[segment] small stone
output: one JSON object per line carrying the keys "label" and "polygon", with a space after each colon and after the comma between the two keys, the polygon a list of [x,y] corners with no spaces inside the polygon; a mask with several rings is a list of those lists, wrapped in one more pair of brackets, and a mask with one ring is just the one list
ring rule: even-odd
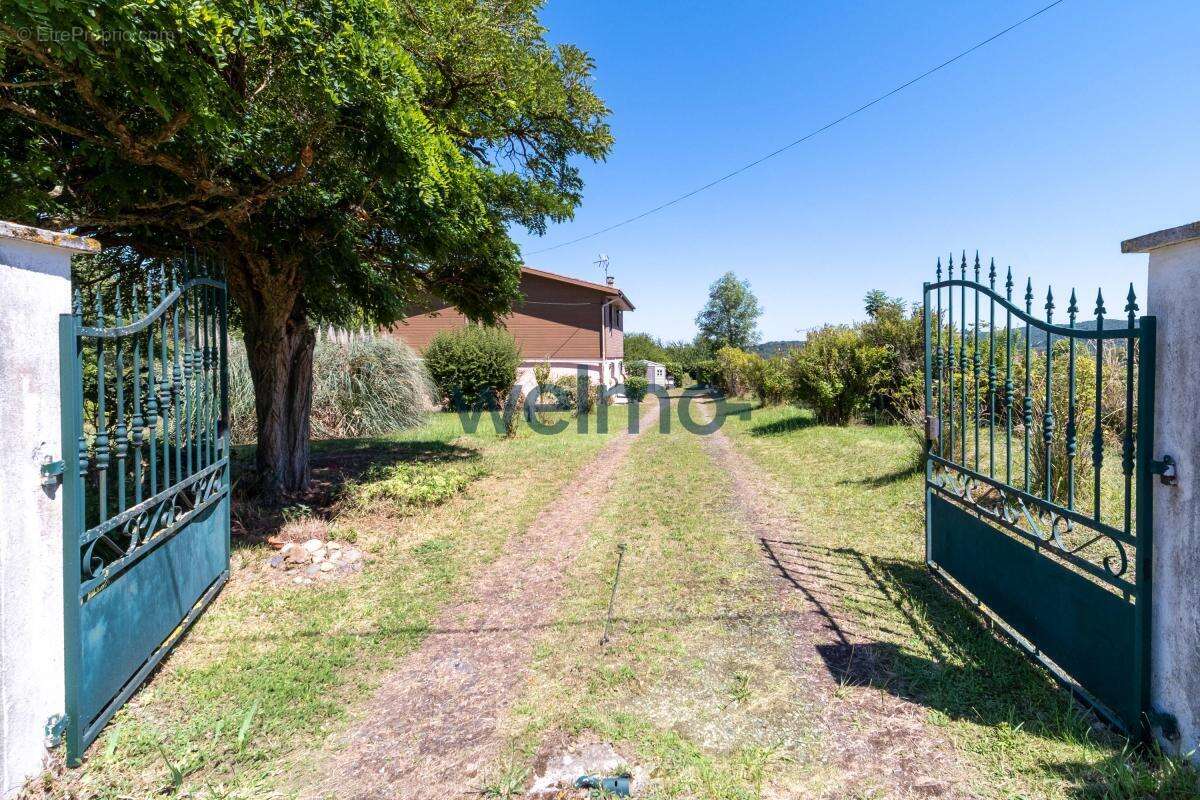
{"label": "small stone", "polygon": [[331,561],[326,561],[322,563],[318,567],[321,572],[329,572],[335,569],[335,565]]}
{"label": "small stone", "polygon": [[314,538],[315,539],[310,539],[303,543],[302,547],[310,553],[313,553],[324,548],[326,544],[322,541]]}
{"label": "small stone", "polygon": [[298,577],[293,578],[293,583],[296,584],[301,584],[305,583],[305,579],[300,576],[296,576]]}
{"label": "small stone", "polygon": [[273,568],[282,569],[285,562],[284,556],[278,554],[271,557],[268,562],[269,566]]}
{"label": "small stone", "polygon": [[355,548],[351,548],[344,551],[342,557],[347,563],[351,563],[359,561],[362,557],[362,552]]}
{"label": "small stone", "polygon": [[279,552],[281,555],[286,556],[299,545],[292,542],[286,542],[281,548]]}
{"label": "small stone", "polygon": [[334,549],[327,551],[326,557],[329,561],[338,562],[342,557],[342,551]]}
{"label": "small stone", "polygon": [[315,575],[319,573],[321,568],[320,565],[312,564],[304,569],[305,575]]}
{"label": "small stone", "polygon": [[327,551],[322,549],[312,552],[311,556],[313,562],[320,562],[325,560],[327,556]]}
{"label": "small stone", "polygon": [[310,561],[311,557],[308,551],[301,547],[294,547],[288,551],[285,557],[286,561],[293,564],[304,564]]}
{"label": "small stone", "polygon": [[339,542],[335,541],[329,541],[326,545],[327,549],[332,550],[338,550],[342,549],[343,545]]}

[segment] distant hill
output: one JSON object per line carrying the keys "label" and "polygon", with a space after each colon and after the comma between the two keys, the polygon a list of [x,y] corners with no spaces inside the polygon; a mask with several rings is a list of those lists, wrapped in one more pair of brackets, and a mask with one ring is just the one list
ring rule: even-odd
{"label": "distant hill", "polygon": [[768,358],[785,353],[789,351],[804,346],[804,340],[774,340],[759,344],[749,348],[750,352],[756,353],[766,358]]}
{"label": "distant hill", "polygon": [[[1046,347],[1046,332],[1038,328],[1026,328],[1017,329],[1023,335],[1030,334],[1030,345],[1035,350],[1044,351]],[[1127,318],[1122,317],[1113,319],[1105,319],[1105,330],[1127,328]],[[1079,330],[1094,331],[1097,327],[1096,321],[1093,319],[1077,322],[1075,328]],[[1055,324],[1066,326],[1067,322],[1057,321]],[[1089,348],[1094,350],[1094,345],[1089,344]],[[1062,337],[1056,337],[1055,341],[1059,341]]]}

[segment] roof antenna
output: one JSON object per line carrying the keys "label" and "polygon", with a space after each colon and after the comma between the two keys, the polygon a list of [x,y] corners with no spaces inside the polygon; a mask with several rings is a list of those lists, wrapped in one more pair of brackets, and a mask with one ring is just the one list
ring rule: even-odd
{"label": "roof antenna", "polygon": [[604,272],[606,284],[609,286],[613,286],[615,281],[614,277],[609,272],[609,258],[607,254],[601,253],[598,256],[594,264]]}

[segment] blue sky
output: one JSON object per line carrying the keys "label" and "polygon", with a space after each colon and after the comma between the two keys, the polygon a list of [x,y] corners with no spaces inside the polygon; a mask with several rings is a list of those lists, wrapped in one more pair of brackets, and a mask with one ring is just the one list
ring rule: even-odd
{"label": "blue sky", "polygon": [[765,310],[760,326],[765,339],[795,339],[804,328],[861,318],[861,297],[871,287],[916,300],[937,255],[976,247],[1044,291],[1048,281],[1063,299],[1074,285],[1089,299],[1102,286],[1111,311],[1131,280],[1142,294],[1146,257],[1119,253],[1124,238],[1200,219],[1200,7],[1194,0],[1069,0],[986,47],[812,140],[682,204],[588,241],[538,254],[532,252],[597,230],[703,184],[840,116],[1046,5],[1050,0],[1010,2],[677,2],[673,0],[550,0],[541,16],[553,40],[581,45],[597,60],[596,88],[611,108],[616,143],[607,162],[585,165],[585,199],[573,222],[551,227],[544,238],[515,232],[531,266],[597,280],[596,254],[607,253],[619,284],[638,306],[625,327],[673,339],[690,338],[709,284],[727,269],[749,279]]}

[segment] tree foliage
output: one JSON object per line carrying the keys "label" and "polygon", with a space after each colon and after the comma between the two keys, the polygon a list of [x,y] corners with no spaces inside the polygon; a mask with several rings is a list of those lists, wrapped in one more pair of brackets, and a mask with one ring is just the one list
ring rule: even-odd
{"label": "tree foliage", "polygon": [[603,158],[611,143],[606,108],[590,87],[592,61],[574,45],[550,46],[537,19],[538,0],[483,4],[472,0],[259,0],[248,2],[8,0],[0,29],[0,163],[7,180],[0,194],[0,216],[99,237],[106,246],[124,247],[126,266],[191,248],[224,260],[244,335],[256,392],[258,465],[268,490],[303,488],[306,482],[314,322],[387,324],[403,316],[413,298],[436,295],[480,322],[496,321],[519,296],[519,259],[508,225],[543,233],[548,222],[568,219],[581,198],[582,181],[572,157]]}
{"label": "tree foliage", "polygon": [[740,280],[731,272],[727,272],[710,286],[708,301],[695,319],[699,332],[699,337],[714,353],[722,347],[728,346],[744,350],[757,343],[761,338],[756,322],[763,312],[747,281]]}
{"label": "tree foliage", "polygon": [[655,361],[663,364],[667,357],[667,351],[661,341],[647,333],[634,332],[624,335],[624,360],[627,365],[632,361]]}

